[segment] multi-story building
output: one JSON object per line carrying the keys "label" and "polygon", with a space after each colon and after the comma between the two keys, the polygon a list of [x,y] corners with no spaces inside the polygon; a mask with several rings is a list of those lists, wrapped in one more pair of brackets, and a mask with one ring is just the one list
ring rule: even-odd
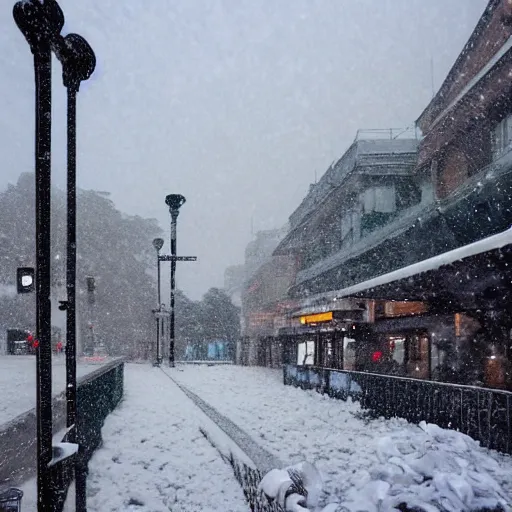
{"label": "multi-story building", "polygon": [[245,275],[245,270],[244,265],[232,265],[234,266],[227,267],[224,274],[224,289],[231,299],[234,305],[241,308],[241,298]]}
{"label": "multi-story building", "polygon": [[[345,365],[343,354],[348,351],[348,364],[365,370],[388,371],[420,378],[436,378],[501,387],[510,387],[509,364],[511,360],[510,335],[512,323],[510,254],[512,211],[512,3],[507,0],[491,0],[470,38],[436,95],[418,119],[417,126],[422,132],[416,163],[416,141],[408,141],[409,150],[398,153],[391,145],[376,159],[370,156],[371,168],[357,161],[358,148],[352,147],[336,166],[327,172],[320,187],[315,187],[290,220],[293,228],[274,253],[281,254],[291,251],[300,258],[300,270],[289,294],[302,302],[297,314],[306,323],[315,322],[300,313],[333,313],[337,301],[364,301],[366,327],[344,326],[337,329],[354,328],[365,342],[354,345],[364,348],[354,355],[348,348],[354,344],[346,333],[337,338],[320,334],[319,327],[300,343],[306,343],[300,350],[311,363]],[[349,173],[341,172],[343,162],[356,158]],[[379,161],[389,161],[388,173],[380,169]],[[333,323],[336,315],[327,316],[325,321]],[[338,322],[344,315],[338,312]]]}
{"label": "multi-story building", "polygon": [[289,306],[287,295],[288,289],[293,282],[296,274],[296,264],[295,259],[288,256],[272,256],[272,253],[287,232],[287,225],[284,228],[258,232],[255,239],[247,245],[245,256],[245,278],[242,293],[242,305],[241,326],[242,335],[237,354],[237,361],[241,364],[264,364],[275,365],[279,364],[281,352],[277,344],[275,335],[278,328],[284,326],[285,311]]}

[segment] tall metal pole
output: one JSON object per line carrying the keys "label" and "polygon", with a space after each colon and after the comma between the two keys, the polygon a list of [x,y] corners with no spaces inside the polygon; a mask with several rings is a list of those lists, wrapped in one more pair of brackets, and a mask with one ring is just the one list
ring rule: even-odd
{"label": "tall metal pole", "polygon": [[[76,99],[81,81],[86,80],[91,76],[95,68],[96,59],[93,51],[87,42],[80,36],[76,34],[69,34],[61,40],[59,45],[54,45],[57,55],[63,64],[63,82],[67,90],[67,262],[66,275],[67,301],[64,307],[67,311],[66,324],[66,390],[67,412],[67,428],[73,427],[76,421],[76,207]],[[75,442],[77,432],[73,429],[68,432],[68,442]]]}
{"label": "tall metal pole", "polygon": [[161,350],[160,343],[160,325],[163,321],[160,319],[161,307],[161,284],[160,261],[160,251],[164,244],[164,240],[160,238],[155,238],[152,243],[156,251],[157,257],[157,307],[155,311],[156,315],[156,325],[157,329],[156,342],[156,366],[160,366],[162,362]]}
{"label": "tall metal pole", "polygon": [[[160,267],[159,250],[157,253],[157,292],[158,305],[157,307],[159,313],[161,309],[161,294],[160,271]],[[157,336],[156,341],[157,347],[156,345],[157,352],[156,357],[157,361],[157,365],[161,366],[161,362],[160,343],[160,317],[157,316]]]}
{"label": "tall metal pole", "polygon": [[169,367],[175,367],[175,278],[176,268],[177,242],[176,238],[177,224],[177,218],[179,214],[179,210],[171,210],[171,233],[170,237],[171,249],[171,257],[173,258],[171,261],[170,284],[170,332],[169,339]]}
{"label": "tall metal pole", "polygon": [[171,218],[171,230],[170,234],[171,254],[170,291],[170,315],[169,338],[169,366],[174,368],[175,364],[175,283],[176,263],[177,259],[176,252],[177,248],[176,237],[177,239],[176,232],[177,220],[179,213],[179,209],[186,201],[185,197],[179,194],[171,194],[166,197],[165,202],[169,207]]}
{"label": "tall metal pole", "polygon": [[[76,417],[76,94],[76,88],[68,87],[67,92],[68,110],[67,145],[67,252],[66,286],[67,290],[66,340],[66,390],[67,412],[67,427],[69,428],[75,425]],[[76,436],[75,428],[68,433],[68,442],[75,442]]]}
{"label": "tall metal pole", "polygon": [[[36,353],[36,367],[37,387],[36,398],[37,432],[37,512],[49,512],[54,509],[55,503],[50,468],[53,453],[52,446],[52,392],[51,355],[51,230],[51,56],[53,50],[64,65],[64,82],[68,90],[68,192],[72,198],[68,205],[68,210],[76,211],[76,183],[75,179],[76,145],[75,129],[76,109],[76,94],[80,80],[88,79],[94,68],[95,60],[93,52],[83,38],[74,34],[62,37],[60,33],[64,25],[64,15],[56,0],[21,0],[16,3],[13,9],[14,20],[29,44],[34,57],[35,81],[35,148],[36,222],[36,338],[38,342]],[[68,220],[67,284],[71,286],[71,308],[65,300],[62,308],[72,312],[68,317],[66,330],[73,348],[75,315],[74,277],[76,258],[75,216],[73,211]],[[68,426],[74,423],[76,410],[75,397],[68,394],[76,389],[76,362],[72,354],[66,353],[66,380],[70,379],[74,386],[67,386],[68,409]],[[71,75],[78,81],[71,89],[66,81]]]}
{"label": "tall metal pole", "polygon": [[36,131],[35,172],[36,194],[36,338],[39,343],[36,353],[37,375],[37,386],[36,409],[38,419],[37,426],[37,461],[38,512],[50,511],[52,498],[48,465],[52,458],[52,407],[51,338],[51,304],[50,300],[51,288],[51,236],[50,225],[51,211],[50,207],[51,201],[51,51],[49,43],[43,41],[34,55],[36,102]]}

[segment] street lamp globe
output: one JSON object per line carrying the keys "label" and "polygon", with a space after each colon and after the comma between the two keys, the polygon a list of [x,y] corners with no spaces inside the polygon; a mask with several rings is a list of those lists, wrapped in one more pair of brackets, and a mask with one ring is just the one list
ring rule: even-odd
{"label": "street lamp globe", "polygon": [[164,244],[164,240],[161,238],[155,238],[152,243],[154,248],[158,252],[161,250]]}
{"label": "street lamp globe", "polygon": [[186,200],[184,196],[179,194],[171,194],[166,196],[165,202],[169,207],[170,212],[174,211],[178,211],[181,206],[186,202]]}

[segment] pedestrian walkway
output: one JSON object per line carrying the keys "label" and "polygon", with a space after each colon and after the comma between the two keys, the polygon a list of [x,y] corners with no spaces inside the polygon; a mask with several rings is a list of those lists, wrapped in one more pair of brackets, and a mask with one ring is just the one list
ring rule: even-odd
{"label": "pedestrian walkway", "polygon": [[[280,468],[286,466],[276,456],[264,449],[259,445],[242,429],[228,418],[220,413],[196,394],[192,392],[183,385],[178,385],[180,388],[215,424],[247,455],[254,464],[258,470],[264,474],[276,468]],[[175,382],[171,374],[174,370],[163,369],[164,372]]]}
{"label": "pedestrian walkway", "polygon": [[88,511],[93,512],[121,512],[135,510],[141,512],[197,512],[202,511],[235,512],[248,511],[242,490],[234,477],[232,469],[221,457],[219,453],[200,432],[200,427],[205,424],[205,414],[163,372],[148,365],[127,364],[125,368],[125,397],[122,403],[107,419],[102,431],[104,443],[90,461],[88,484]]}

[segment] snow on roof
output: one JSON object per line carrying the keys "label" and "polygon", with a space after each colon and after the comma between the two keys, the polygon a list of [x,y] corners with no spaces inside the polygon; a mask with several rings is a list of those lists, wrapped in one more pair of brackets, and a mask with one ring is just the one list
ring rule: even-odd
{"label": "snow on roof", "polygon": [[357,295],[364,291],[371,289],[403,279],[414,276],[421,273],[437,269],[442,266],[451,264],[469,257],[512,244],[512,227],[507,230],[481,240],[447,252],[397,270],[382,275],[346,288],[312,296],[305,300],[303,305],[312,304],[319,302]]}
{"label": "snow on roof", "polygon": [[450,264],[468,257],[483,253],[495,249],[499,249],[512,243],[512,228],[501,233],[433,257],[386,274],[346,288],[339,291],[336,297],[344,297],[401,279],[407,278],[423,272],[437,269],[442,266]]}
{"label": "snow on roof", "polygon": [[357,142],[357,155],[376,154],[388,155],[393,154],[410,153],[414,154],[416,152],[419,142],[417,139],[398,139],[364,140],[364,139]]}

